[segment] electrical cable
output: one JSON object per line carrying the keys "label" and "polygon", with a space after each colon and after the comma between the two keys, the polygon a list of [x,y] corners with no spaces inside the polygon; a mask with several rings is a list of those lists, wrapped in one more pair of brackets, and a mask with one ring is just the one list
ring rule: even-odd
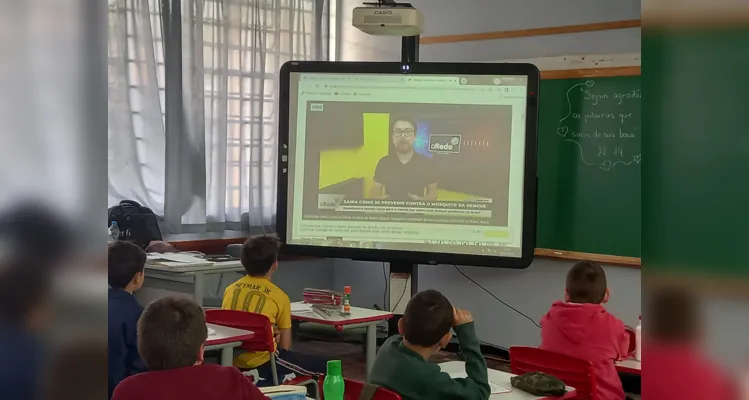
{"label": "electrical cable", "polygon": [[383,295],[383,302],[382,307],[383,305],[383,310],[386,309],[387,302],[388,286],[388,279],[385,267],[385,262],[382,262],[383,275],[384,277],[385,289]]}
{"label": "electrical cable", "polygon": [[541,327],[535,320],[531,318],[527,315],[508,304],[499,298],[481,285],[462,271],[460,269],[457,265],[453,264],[456,270],[467,279],[472,282],[483,290],[488,294],[501,303],[505,306],[509,308],[530,321],[539,328]]}
{"label": "electrical cable", "polygon": [[408,286],[408,279],[405,284],[402,292],[397,302],[396,303],[395,307],[390,308],[391,313],[392,312],[396,312],[395,311],[403,298],[405,294],[406,290]]}

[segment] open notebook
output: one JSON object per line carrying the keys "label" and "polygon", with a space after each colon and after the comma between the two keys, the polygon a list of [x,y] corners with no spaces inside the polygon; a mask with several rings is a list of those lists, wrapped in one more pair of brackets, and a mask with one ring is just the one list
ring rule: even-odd
{"label": "open notebook", "polygon": [[[507,393],[511,392],[511,389],[494,383],[489,380],[490,392],[492,394],[496,394]],[[450,377],[454,379],[459,378],[467,378],[467,375],[464,371],[459,373],[449,373]]]}

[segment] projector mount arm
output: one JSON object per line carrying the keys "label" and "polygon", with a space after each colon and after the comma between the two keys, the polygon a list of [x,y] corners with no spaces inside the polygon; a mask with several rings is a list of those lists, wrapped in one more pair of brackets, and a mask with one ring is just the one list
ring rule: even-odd
{"label": "projector mount arm", "polygon": [[[402,42],[401,61],[403,64],[403,71],[408,72],[410,68],[409,64],[415,63],[419,61],[419,43],[420,35],[414,36],[402,36]],[[412,3],[398,3],[394,0],[377,0],[377,2],[365,2],[364,5],[379,8],[413,8]]]}
{"label": "projector mount arm", "polygon": [[365,2],[364,5],[376,7],[404,7],[413,8],[412,4],[408,3],[396,3],[395,0],[379,0],[375,3],[376,2]]}

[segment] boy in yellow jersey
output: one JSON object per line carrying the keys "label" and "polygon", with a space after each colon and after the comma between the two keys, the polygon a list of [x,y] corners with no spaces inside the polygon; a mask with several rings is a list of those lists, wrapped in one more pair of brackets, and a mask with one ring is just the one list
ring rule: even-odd
{"label": "boy in yellow jersey", "polygon": [[[277,237],[268,235],[250,237],[243,245],[241,253],[241,262],[248,274],[227,287],[222,302],[222,309],[245,311],[265,315],[270,319],[276,333],[278,378],[283,381],[294,378],[295,374],[309,375],[325,374],[325,360],[290,352],[292,341],[291,328],[291,309],[289,296],[271,281],[272,276],[278,268],[278,257],[280,242]],[[248,371],[258,386],[272,385],[272,375],[270,367],[270,354],[266,352],[243,352],[236,357],[234,363],[236,367]]]}

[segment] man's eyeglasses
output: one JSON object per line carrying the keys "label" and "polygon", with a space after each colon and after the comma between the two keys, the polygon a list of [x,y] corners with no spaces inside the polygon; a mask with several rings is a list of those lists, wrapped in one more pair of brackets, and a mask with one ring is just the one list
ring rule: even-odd
{"label": "man's eyeglasses", "polygon": [[415,132],[414,129],[407,128],[405,129],[393,129],[392,133],[393,133],[394,136],[399,137],[413,137]]}

